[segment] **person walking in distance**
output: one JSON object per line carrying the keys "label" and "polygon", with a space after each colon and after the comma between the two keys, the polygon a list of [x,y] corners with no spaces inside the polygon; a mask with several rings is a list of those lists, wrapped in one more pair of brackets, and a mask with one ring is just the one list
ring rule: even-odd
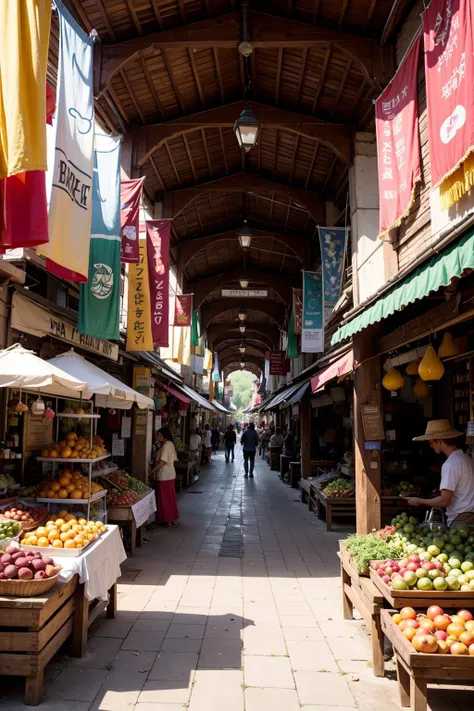
{"label": "person walking in distance", "polygon": [[229,463],[230,456],[232,456],[232,462],[234,462],[234,449],[236,442],[236,434],[233,425],[229,424],[227,429],[224,435],[225,453],[225,461]]}
{"label": "person walking in distance", "polygon": [[250,422],[247,429],[241,436],[241,442],[243,450],[244,460],[244,467],[245,473],[244,478],[254,478],[254,473],[253,475],[256,451],[259,444],[259,438],[257,433],[255,430],[255,426],[253,422]]}
{"label": "person walking in distance", "polygon": [[206,423],[204,433],[204,442],[203,442],[207,459],[207,463],[211,461],[212,447],[212,439],[211,430],[209,424]]}

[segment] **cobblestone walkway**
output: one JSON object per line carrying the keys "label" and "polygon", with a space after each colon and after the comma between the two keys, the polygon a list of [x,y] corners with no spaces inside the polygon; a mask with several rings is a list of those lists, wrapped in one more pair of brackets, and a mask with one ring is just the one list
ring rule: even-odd
{"label": "cobblestone walkway", "polygon": [[[258,459],[254,479],[245,480],[240,452],[234,464],[226,464],[221,452],[202,470],[201,481],[179,497],[180,526],[149,531],[147,544],[125,563],[119,589],[118,619],[100,621],[93,630],[86,656],[79,660],[61,656],[47,667],[44,700],[39,711],[247,711],[312,711],[362,709],[366,711],[399,711],[394,678],[375,679],[371,671],[369,643],[361,621],[342,621],[339,573],[336,551],[341,532],[327,533],[311,512],[299,502],[298,492],[281,483],[277,475]],[[430,689],[431,711],[473,711],[472,692]],[[12,711],[22,708],[22,680],[0,678],[0,708]]]}

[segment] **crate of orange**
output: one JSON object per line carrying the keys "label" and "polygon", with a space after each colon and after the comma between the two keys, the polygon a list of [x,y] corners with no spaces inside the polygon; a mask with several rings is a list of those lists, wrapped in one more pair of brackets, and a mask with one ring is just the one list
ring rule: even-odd
{"label": "crate of orange", "polygon": [[74,499],[76,502],[88,500],[92,497],[99,498],[98,494],[102,491],[105,496],[105,489],[96,482],[92,482],[89,486],[89,478],[78,470],[74,470],[67,468],[56,474],[52,479],[46,480],[42,483],[38,499],[40,501],[63,500]]}
{"label": "crate of orange", "polygon": [[25,550],[37,551],[47,548],[54,549],[54,555],[67,556],[78,556],[103,533],[108,529],[101,521],[90,521],[63,510],[57,515],[52,515],[45,525],[22,535],[20,543]]}

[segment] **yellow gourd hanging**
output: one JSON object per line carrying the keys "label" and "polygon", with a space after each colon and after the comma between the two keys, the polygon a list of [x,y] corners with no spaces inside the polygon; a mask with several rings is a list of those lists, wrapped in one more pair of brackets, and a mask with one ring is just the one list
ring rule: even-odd
{"label": "yellow gourd hanging", "polygon": [[396,369],[392,367],[385,375],[382,380],[382,386],[386,389],[390,391],[394,391],[399,389],[403,387],[404,383],[404,376]]}
{"label": "yellow gourd hanging", "polygon": [[459,354],[459,349],[455,342],[454,342],[452,334],[450,332],[446,332],[443,337],[443,339],[438,350],[438,355],[440,358],[444,358],[457,355]]}
{"label": "yellow gourd hanging", "polygon": [[429,345],[426,350],[424,355],[419,365],[418,372],[423,381],[436,381],[441,379],[444,373],[444,365],[436,353],[432,345]]}
{"label": "yellow gourd hanging", "polygon": [[419,377],[415,383],[413,387],[413,392],[417,398],[422,399],[428,397],[431,393],[431,388]]}
{"label": "yellow gourd hanging", "polygon": [[409,363],[408,364],[406,368],[406,374],[411,376],[414,375],[418,375],[419,360],[418,359],[414,359]]}

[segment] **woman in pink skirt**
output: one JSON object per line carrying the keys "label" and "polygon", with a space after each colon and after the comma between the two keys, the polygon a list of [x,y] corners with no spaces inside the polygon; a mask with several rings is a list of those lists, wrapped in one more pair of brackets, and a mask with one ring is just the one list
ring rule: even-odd
{"label": "woman in pink skirt", "polygon": [[179,519],[179,513],[177,505],[175,485],[176,474],[174,463],[177,459],[176,451],[173,442],[173,437],[168,427],[163,427],[158,431],[157,436],[158,443],[160,447],[155,456],[155,463],[152,469],[152,475],[155,481],[155,488],[157,503],[156,521],[162,524],[166,524],[170,526]]}

